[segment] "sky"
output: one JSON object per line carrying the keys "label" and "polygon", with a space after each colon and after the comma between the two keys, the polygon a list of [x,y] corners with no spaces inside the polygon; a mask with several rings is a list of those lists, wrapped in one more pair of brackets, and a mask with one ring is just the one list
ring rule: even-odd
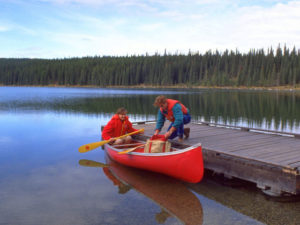
{"label": "sky", "polygon": [[220,51],[231,50],[246,53],[254,49],[266,49],[286,46],[291,49],[295,47],[300,49],[300,0],[158,0],[0,0],[0,58],[44,58],[48,59],[92,56],[122,56],[164,54],[186,54],[190,52],[203,54],[208,51]]}

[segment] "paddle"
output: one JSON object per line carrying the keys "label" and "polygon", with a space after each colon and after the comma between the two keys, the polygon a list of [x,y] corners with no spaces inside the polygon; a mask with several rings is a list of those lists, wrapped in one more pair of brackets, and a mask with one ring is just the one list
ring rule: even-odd
{"label": "paddle", "polygon": [[[91,143],[84,145],[80,146],[78,150],[80,153],[84,153],[90,151],[103,145],[109,143],[109,140],[105,140],[103,141]],[[116,139],[122,138],[128,136],[136,134],[142,132],[144,132],[144,129],[140,129],[140,130],[130,133],[123,135],[119,137],[116,137]]]}
{"label": "paddle", "polygon": [[139,148],[140,147],[146,145],[144,144],[137,146],[133,148],[129,149],[119,152],[117,153],[120,154],[125,154],[133,151]]}
{"label": "paddle", "polygon": [[109,167],[109,165],[102,163],[91,160],[82,159],[78,161],[80,162],[78,163],[82,166],[93,167],[101,167],[101,168],[105,167]]}
{"label": "paddle", "polygon": [[133,146],[135,147],[139,144],[137,143],[132,143],[130,144],[124,144],[114,145],[114,147],[122,147]]}

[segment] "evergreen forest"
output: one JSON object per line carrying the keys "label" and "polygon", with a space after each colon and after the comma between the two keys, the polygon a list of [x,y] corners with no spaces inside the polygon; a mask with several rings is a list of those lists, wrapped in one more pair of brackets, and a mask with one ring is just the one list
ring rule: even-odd
{"label": "evergreen forest", "polygon": [[300,87],[300,50],[295,48],[291,50],[284,46],[283,48],[279,46],[276,49],[270,48],[266,51],[262,49],[258,50],[251,50],[247,53],[242,54],[238,50],[234,51],[227,50],[221,53],[217,50],[213,52],[209,51],[203,54],[189,52],[188,54],[167,54],[166,52],[162,55],[157,54],[153,55],[129,56],[100,56],[77,58],[51,59],[38,59],[0,58],[0,85],[39,85],[43,86],[52,85],[62,85],[66,86],[81,85],[87,85],[103,87],[108,86],[140,86],[144,85],[149,86],[208,86],[231,86],[238,87],[243,86],[272,87],[281,86]]}

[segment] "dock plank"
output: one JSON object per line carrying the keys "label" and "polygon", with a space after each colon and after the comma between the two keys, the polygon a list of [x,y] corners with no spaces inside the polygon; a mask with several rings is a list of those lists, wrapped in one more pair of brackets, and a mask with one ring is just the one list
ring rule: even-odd
{"label": "dock plank", "polygon": [[[264,147],[264,151],[259,153],[257,151],[252,154],[253,156],[261,158],[269,158],[275,156],[281,156],[286,154],[292,152],[296,154],[295,156],[299,154],[298,152],[299,150],[297,148],[293,147],[288,147],[290,146],[285,147],[284,151],[280,150],[277,146],[279,145],[276,145],[276,148],[274,148],[271,146],[266,146]],[[280,151],[275,151],[275,150],[279,150]]]}
{"label": "dock plank", "polygon": [[[266,142],[269,141],[270,137],[261,136],[257,135],[252,135],[240,136],[232,136],[228,135],[227,137],[223,137],[223,139],[215,139],[207,138],[201,139],[202,144],[206,144],[213,148],[220,146],[223,146],[225,149],[228,143],[230,148],[228,151],[233,152],[241,147],[245,144],[249,144],[260,141]],[[237,148],[234,147],[237,146]]]}
{"label": "dock plank", "polygon": [[[273,139],[269,140],[262,140],[255,142],[257,143],[245,144],[245,145],[233,150],[233,152],[237,152],[246,151],[251,155],[258,157],[267,157],[275,154],[279,154],[283,152],[281,148],[280,149],[280,144],[281,142],[277,140],[277,141]],[[286,149],[297,149],[297,147],[293,146],[285,146]]]}
{"label": "dock plank", "polygon": [[240,145],[234,146],[236,147],[232,149],[232,152],[248,152],[249,155],[254,155],[261,154],[269,152],[268,151],[267,147],[277,147],[279,142],[276,142],[273,138],[270,138],[266,139],[261,139],[254,142],[248,143],[243,144],[245,145]]}
{"label": "dock plank", "polygon": [[299,171],[300,169],[300,159],[299,161],[287,164],[290,166],[294,168],[298,168]]}

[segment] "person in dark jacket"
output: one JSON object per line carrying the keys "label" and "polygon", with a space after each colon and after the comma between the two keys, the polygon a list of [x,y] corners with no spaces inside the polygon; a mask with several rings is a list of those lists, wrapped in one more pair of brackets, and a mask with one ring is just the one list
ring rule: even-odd
{"label": "person in dark jacket", "polygon": [[173,139],[178,136],[178,139],[181,143],[183,140],[183,136],[188,139],[190,131],[190,128],[184,128],[184,124],[188,124],[191,120],[191,116],[190,116],[188,108],[185,107],[180,101],[166,98],[165,96],[161,95],[162,96],[158,96],[155,100],[154,105],[155,106],[159,107],[158,114],[158,119],[157,121],[154,135],[160,134],[159,133],[164,125],[165,121],[165,119],[168,119],[171,123],[165,135],[166,138]]}
{"label": "person in dark jacket", "polygon": [[102,132],[102,139],[105,140],[110,140],[109,143],[112,144],[116,145],[120,144],[129,143],[132,141],[132,137],[128,136],[123,138],[117,139],[117,137],[133,132],[138,130],[132,127],[132,123],[129,120],[127,114],[127,110],[122,107],[118,109],[116,113],[107,124],[104,128]]}

